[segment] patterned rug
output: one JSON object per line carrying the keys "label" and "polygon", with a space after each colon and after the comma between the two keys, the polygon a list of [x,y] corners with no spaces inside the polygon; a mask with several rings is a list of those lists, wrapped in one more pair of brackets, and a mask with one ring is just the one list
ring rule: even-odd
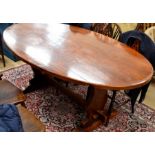
{"label": "patterned rug", "polygon": [[[25,103],[29,111],[31,111],[37,118],[41,120],[46,127],[46,131],[61,132],[70,132],[75,128],[79,126],[80,121],[86,117],[85,113],[80,106],[53,86],[47,86],[47,87],[36,90],[30,93],[26,93],[27,99]],[[128,102],[115,110],[119,111],[117,116],[110,120],[107,128],[103,124],[97,129],[93,131],[100,132],[130,132],[148,131],[152,132],[155,131],[155,111],[144,104],[136,104],[135,109],[135,113],[131,115],[130,107],[130,103]],[[14,81],[15,77],[18,72],[18,81],[22,81],[24,82],[19,82],[13,83],[18,87],[25,88],[25,90],[28,85],[24,81],[29,81],[32,77],[32,72],[30,72],[29,67],[24,65],[15,69],[17,70],[12,69],[10,77],[10,72],[6,71],[4,75],[8,75],[3,77],[4,80],[6,76],[9,81]],[[75,85],[74,83],[70,83],[69,86],[70,89],[79,94],[84,98],[86,97],[87,87],[80,85]],[[122,91],[117,93],[116,100],[121,104],[127,100],[127,97]],[[23,84],[22,87],[18,85]],[[111,94],[110,90],[108,93]]]}
{"label": "patterned rug", "polygon": [[1,78],[7,80],[13,84],[14,85],[18,87],[19,89],[24,90],[30,85],[30,80],[34,78],[34,74],[32,69],[30,65],[25,64],[23,65],[22,65],[13,69],[10,69],[4,72],[3,73]]}

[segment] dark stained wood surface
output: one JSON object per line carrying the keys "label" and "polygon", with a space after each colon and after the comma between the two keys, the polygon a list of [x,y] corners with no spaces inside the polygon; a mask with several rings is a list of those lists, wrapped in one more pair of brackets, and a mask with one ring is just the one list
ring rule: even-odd
{"label": "dark stained wood surface", "polygon": [[17,105],[18,110],[21,118],[24,131],[25,132],[41,132],[45,131],[45,127],[42,122],[35,117],[33,113],[32,115],[32,112],[28,111],[26,108],[21,105]]}
{"label": "dark stained wood surface", "polygon": [[14,25],[6,29],[3,34],[4,40],[7,46],[18,56],[25,61],[59,78],[80,83],[91,85],[95,87],[106,89],[128,89],[137,87],[141,86],[150,81],[153,73],[153,69],[151,65],[144,57],[134,50],[119,42],[103,35],[87,30],[77,27],[61,24],[14,24]]}
{"label": "dark stained wood surface", "polygon": [[0,104],[17,104],[22,103],[24,102],[26,98],[22,91],[18,88],[13,85],[13,84],[6,80],[0,80]]}

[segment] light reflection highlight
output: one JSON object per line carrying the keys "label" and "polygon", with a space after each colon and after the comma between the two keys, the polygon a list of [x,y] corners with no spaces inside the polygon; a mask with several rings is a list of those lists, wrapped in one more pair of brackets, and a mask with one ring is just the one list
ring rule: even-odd
{"label": "light reflection highlight", "polygon": [[47,37],[49,41],[50,41],[52,45],[55,44],[53,45],[59,46],[64,42],[65,38],[66,31],[66,27],[65,27],[60,24],[54,24],[50,25],[51,24],[47,25],[47,31],[48,31],[47,35],[48,33]]}
{"label": "light reflection highlight", "polygon": [[4,38],[6,38],[8,46],[9,45],[14,46],[16,44],[16,40],[15,36],[13,36],[8,33],[5,33],[4,31]]}
{"label": "light reflection highlight", "polygon": [[[99,70],[95,69],[93,69],[87,70],[83,68],[83,71],[82,68],[80,68],[73,66],[75,67],[70,68],[68,72],[68,76],[74,79],[79,80],[85,82],[97,84],[104,84],[105,82],[109,82],[109,79],[106,74],[105,74]],[[104,77],[102,78],[99,77]],[[103,80],[104,78],[104,82]]]}
{"label": "light reflection highlight", "polygon": [[25,53],[35,61],[36,61],[46,66],[48,66],[48,65],[50,62],[52,58],[52,55],[49,55],[46,50],[46,49],[40,47],[39,49],[38,47],[36,48],[37,47],[28,46],[25,51]]}

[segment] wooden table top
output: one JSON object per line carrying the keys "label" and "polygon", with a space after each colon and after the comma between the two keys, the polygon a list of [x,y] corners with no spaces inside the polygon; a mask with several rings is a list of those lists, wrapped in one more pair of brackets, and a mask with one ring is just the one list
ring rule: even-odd
{"label": "wooden table top", "polygon": [[32,65],[36,66],[50,74],[62,79],[69,81],[73,81],[78,83],[89,84],[99,88],[108,89],[128,89],[138,87],[143,85],[152,79],[153,69],[150,63],[140,54],[136,51],[117,41],[103,35],[87,30],[77,27],[61,24],[15,24],[6,29],[3,34],[3,37],[6,44],[18,57]]}

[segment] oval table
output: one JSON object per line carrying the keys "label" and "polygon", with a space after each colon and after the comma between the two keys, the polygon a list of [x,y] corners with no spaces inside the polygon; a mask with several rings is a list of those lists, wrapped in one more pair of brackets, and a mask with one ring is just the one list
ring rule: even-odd
{"label": "oval table", "polygon": [[115,40],[108,37],[95,32],[84,29],[78,27],[61,24],[14,24],[6,29],[3,34],[4,41],[8,47],[12,52],[23,60],[32,65],[37,67],[45,72],[50,75],[67,81],[73,81],[73,82],[90,86],[90,94],[88,95],[87,102],[86,110],[88,115],[88,121],[87,123],[89,127],[95,120],[97,111],[104,111],[104,107],[107,100],[107,90],[122,90],[136,88],[144,85],[150,81],[152,77],[153,73],[153,69],[150,63],[140,54],[136,51],[121,43]]}

